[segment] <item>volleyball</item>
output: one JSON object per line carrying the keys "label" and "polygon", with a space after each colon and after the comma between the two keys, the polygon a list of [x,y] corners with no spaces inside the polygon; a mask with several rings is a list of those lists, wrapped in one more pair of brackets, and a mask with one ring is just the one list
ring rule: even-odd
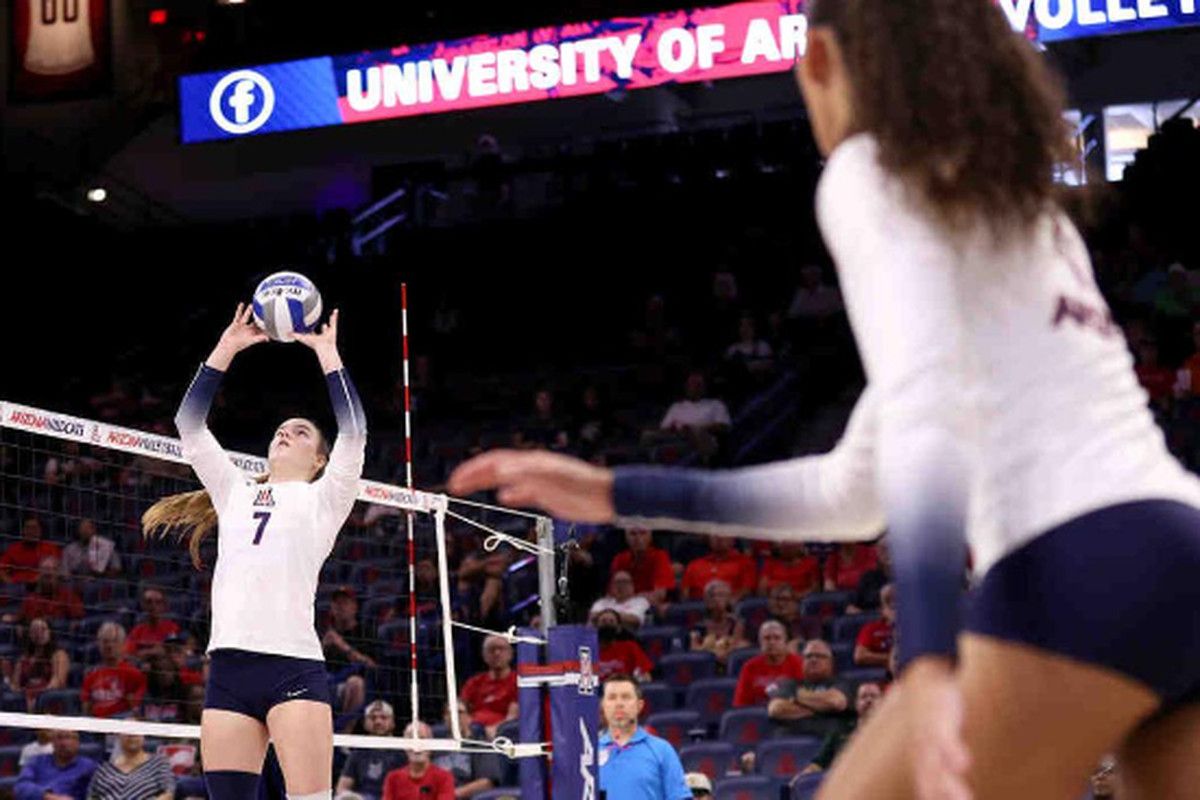
{"label": "volleyball", "polygon": [[255,290],[252,304],[254,321],[272,340],[283,342],[292,342],[296,332],[304,333],[311,332],[322,314],[322,298],[315,285],[305,276],[297,272],[281,271],[268,276],[259,283]]}

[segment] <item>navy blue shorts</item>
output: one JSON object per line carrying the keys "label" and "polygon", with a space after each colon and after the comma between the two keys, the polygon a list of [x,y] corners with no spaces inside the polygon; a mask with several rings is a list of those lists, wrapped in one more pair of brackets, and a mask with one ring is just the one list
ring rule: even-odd
{"label": "navy blue shorts", "polygon": [[308,700],[331,704],[329,684],[324,662],[270,654],[255,653],[233,649],[221,649],[211,652],[209,677],[205,695],[205,708],[225,710],[247,715],[265,723],[267,714],[275,705],[292,700]]}
{"label": "navy blue shorts", "polygon": [[1001,559],[988,571],[970,601],[967,629],[975,633],[1025,644],[1087,663],[1113,669],[1150,687],[1170,707],[1200,700],[1200,509],[1170,501],[1153,500],[1117,505],[1086,514],[1051,530]]}

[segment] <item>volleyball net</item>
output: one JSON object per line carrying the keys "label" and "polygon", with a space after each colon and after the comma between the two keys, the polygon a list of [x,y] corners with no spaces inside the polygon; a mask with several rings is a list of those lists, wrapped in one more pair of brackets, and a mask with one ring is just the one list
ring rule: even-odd
{"label": "volleyball net", "polygon": [[[203,543],[200,569],[194,567],[186,545],[172,538],[143,538],[141,514],[162,497],[199,488],[176,438],[0,400],[0,643],[4,688],[0,701],[0,793],[17,773],[12,760],[40,728],[80,732],[84,749],[113,744],[112,734],[137,733],[161,744],[199,738],[216,536]],[[454,754],[494,754],[508,759],[548,755],[542,701],[567,685],[594,705],[588,632],[555,625],[556,554],[552,521],[545,517],[363,479],[355,506],[321,572],[313,619],[324,649],[334,698],[336,746],[367,751],[416,749]],[[459,703],[465,678],[485,672],[506,645],[521,680],[520,719],[491,719]],[[362,734],[365,705],[383,700],[395,711],[393,732]],[[231,461],[251,476],[267,472],[265,458],[230,451]],[[520,779],[544,792],[545,759]],[[584,751],[594,746],[595,709],[582,713],[589,720],[591,742],[576,745]],[[516,779],[516,764],[506,766],[505,783]],[[430,725],[405,734],[415,720]]]}

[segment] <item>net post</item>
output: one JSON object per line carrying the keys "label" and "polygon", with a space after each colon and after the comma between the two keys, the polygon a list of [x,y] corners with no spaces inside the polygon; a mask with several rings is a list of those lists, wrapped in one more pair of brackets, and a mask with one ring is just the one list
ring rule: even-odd
{"label": "net post", "polygon": [[537,544],[543,549],[538,555],[538,566],[541,632],[544,637],[557,624],[555,599],[557,590],[556,583],[554,545],[555,545],[553,519],[539,516],[536,523]]}

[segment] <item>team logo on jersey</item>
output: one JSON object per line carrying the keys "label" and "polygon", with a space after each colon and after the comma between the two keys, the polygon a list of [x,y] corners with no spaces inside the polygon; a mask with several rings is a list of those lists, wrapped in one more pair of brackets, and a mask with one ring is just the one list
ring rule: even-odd
{"label": "team logo on jersey", "polygon": [[273,495],[273,487],[266,487],[258,490],[253,505],[255,507],[274,507],[276,504]]}
{"label": "team logo on jersey", "polygon": [[215,124],[227,133],[242,134],[253,132],[264,125],[273,112],[275,104],[275,93],[272,85],[263,75],[252,70],[238,70],[223,77],[212,90],[209,103],[210,114]]}
{"label": "team logo on jersey", "polygon": [[584,695],[593,695],[598,687],[599,681],[597,676],[594,672],[590,647],[579,647],[579,694]]}

